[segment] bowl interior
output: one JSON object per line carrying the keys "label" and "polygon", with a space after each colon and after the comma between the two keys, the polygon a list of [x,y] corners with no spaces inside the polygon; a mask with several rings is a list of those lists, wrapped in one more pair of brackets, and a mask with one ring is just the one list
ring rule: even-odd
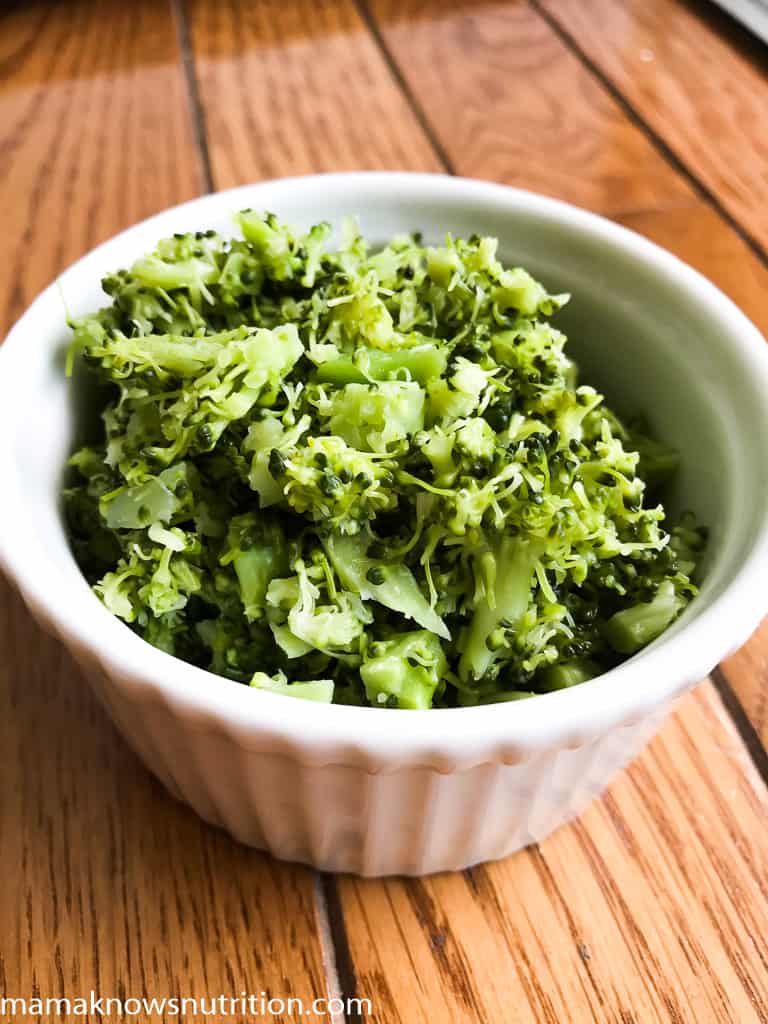
{"label": "bowl interior", "polygon": [[6,548],[28,543],[43,571],[57,569],[72,594],[87,590],[69,550],[58,512],[62,468],[79,427],[74,391],[64,379],[62,352],[68,340],[64,314],[80,315],[104,303],[99,283],[102,274],[128,264],[164,236],[178,230],[209,228],[230,232],[232,211],[247,206],[271,210],[302,228],[324,218],[338,225],[345,216],[357,215],[364,235],[379,242],[398,232],[419,228],[427,241],[440,241],[445,233],[497,235],[504,260],[525,266],[551,290],[572,292],[572,301],[554,322],[567,333],[584,382],[594,383],[620,413],[645,412],[658,436],[678,447],[683,467],[668,499],[675,510],[690,506],[712,530],[701,595],[670,633],[678,631],[723,593],[766,528],[765,454],[768,449],[768,420],[765,407],[766,362],[755,330],[724,297],[682,264],[632,233],[562,204],[512,190],[453,179],[403,175],[353,175],[267,183],[203,198],[158,215],[105,244],[72,267],[38,299],[15,329],[0,361],[0,429],[3,436],[5,481],[16,505],[16,519],[0,519],[4,529],[18,531],[17,538],[4,537]]}

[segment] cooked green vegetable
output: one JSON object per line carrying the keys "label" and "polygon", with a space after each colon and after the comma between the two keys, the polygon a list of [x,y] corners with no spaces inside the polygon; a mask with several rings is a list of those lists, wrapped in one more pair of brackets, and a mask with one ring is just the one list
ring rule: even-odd
{"label": "cooked green vegetable", "polygon": [[697,591],[691,580],[705,537],[690,516],[670,529],[655,494],[677,469],[678,455],[638,426],[623,426],[592,387],[580,386],[562,334],[549,321],[568,298],[550,294],[523,269],[502,266],[492,238],[451,239],[428,249],[413,235],[371,252],[350,223],[335,250],[325,223],[300,236],[269,215],[246,211],[239,216],[242,237],[227,242],[213,231],[175,236],[103,284],[112,304],[73,323],[71,364],[81,359],[107,388],[102,440],[73,454],[65,504],[73,550],[104,604],[155,646],[214,672],[271,692],[308,699],[416,709],[510,701],[579,684],[621,661],[660,635]]}

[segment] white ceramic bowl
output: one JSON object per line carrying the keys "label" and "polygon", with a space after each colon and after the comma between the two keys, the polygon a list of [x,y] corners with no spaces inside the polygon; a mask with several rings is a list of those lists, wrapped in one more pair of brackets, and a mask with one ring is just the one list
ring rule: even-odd
{"label": "white ceramic bowl", "polygon": [[[301,178],[254,185],[188,202],[131,228],[84,257],[42,294],[14,327],[0,353],[0,560],[35,616],[62,639],[86,669],[96,692],[131,745],[174,795],[245,843],[268,849],[278,857],[366,875],[428,873],[497,858],[544,836],[580,811],[643,746],[661,722],[673,698],[693,685],[747,638],[766,609],[765,571],[768,566],[768,351],[757,329],[713,285],[671,255],[621,227],[559,202],[492,184],[430,175],[362,173]],[[552,290],[571,290],[574,300],[558,321],[569,333],[585,378],[606,390],[611,402],[626,411],[647,410],[659,435],[680,447],[684,465],[671,504],[693,507],[712,532],[700,595],[666,634],[624,665],[584,685],[517,703],[463,709],[406,712],[312,704],[255,691],[199,670],[150,647],[105,610],[84,581],[69,551],[58,508],[61,471],[72,441],[73,407],[60,355],[67,336],[62,298],[75,316],[103,304],[99,281],[104,272],[124,266],[174,231],[212,227],[228,232],[233,211],[247,206],[272,210],[299,226],[357,214],[366,237],[380,242],[401,231],[420,228],[428,240],[476,232],[500,237],[502,256],[532,269]]]}

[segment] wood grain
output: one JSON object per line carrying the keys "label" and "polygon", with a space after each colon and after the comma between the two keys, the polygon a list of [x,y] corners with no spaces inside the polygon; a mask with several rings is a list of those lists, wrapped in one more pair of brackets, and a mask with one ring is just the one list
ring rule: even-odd
{"label": "wood grain", "polygon": [[713,1021],[748,1023],[768,1020],[768,962],[762,937],[768,927],[768,850],[760,828],[768,809],[768,798],[718,700],[709,687],[681,700],[678,711],[643,755],[574,825],[562,829],[544,842],[502,862],[459,874],[381,883],[344,878],[340,883],[360,991],[374,999],[376,1024],[452,1021],[515,1024],[557,1024],[574,1021],[698,1024]]}
{"label": "wood grain", "polygon": [[5,583],[0,581],[0,747],[3,751],[3,779],[0,794],[0,922],[0,996],[76,997],[89,992],[125,998],[236,995],[243,990],[310,999],[326,992],[316,925],[310,872],[279,864],[234,842],[173,801],[137,762],[88,691],[88,684],[59,643],[39,633]]}
{"label": "wood grain", "polygon": [[768,50],[758,45],[744,46],[744,33],[724,30],[728,19],[711,15],[709,5],[679,0],[537,0],[548,13],[614,84],[642,117],[757,242],[768,249]]}
{"label": "wood grain", "polygon": [[203,0],[191,0],[189,7],[192,40],[216,186],[222,188],[264,178],[337,170],[388,168],[437,171],[440,163],[351,0],[264,0],[258,4],[228,0],[214,5]]}
{"label": "wood grain", "polygon": [[194,151],[184,79],[179,70],[174,30],[169,7],[143,1],[130,5],[107,0],[98,7],[82,0],[70,3],[31,3],[0,15],[0,207],[6,252],[16,256],[12,274],[7,267],[0,285],[0,331],[7,327],[41,288],[78,255],[131,222],[200,192],[200,167]]}
{"label": "wood grain", "polygon": [[466,4],[457,0],[371,0],[370,7],[392,56],[457,172],[538,190],[608,214],[679,204],[694,196],[687,182],[676,174],[609,95],[526,2]]}
{"label": "wood grain", "polygon": [[[313,878],[307,870],[279,865],[230,841],[173,801],[136,761],[95,702],[78,670],[59,644],[40,633],[6,583],[0,581],[0,748],[3,752],[0,814],[0,995],[74,997],[90,991],[115,997],[235,995],[244,990],[310,999],[327,993],[315,916]],[[0,309],[6,324],[47,280],[94,242],[163,206],[195,194],[202,183],[170,7],[156,3],[82,2],[53,6],[33,4],[0,17],[0,161],[0,195],[6,251],[17,258],[0,278]]]}

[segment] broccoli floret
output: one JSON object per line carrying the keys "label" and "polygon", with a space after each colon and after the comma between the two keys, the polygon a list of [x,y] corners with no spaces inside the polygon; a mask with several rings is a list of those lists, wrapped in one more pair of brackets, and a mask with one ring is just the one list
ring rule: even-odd
{"label": "broccoli floret", "polygon": [[312,521],[343,533],[354,534],[379,513],[393,508],[397,500],[392,490],[394,464],[390,460],[382,459],[348,446],[340,436],[309,437],[307,444],[297,446],[287,452],[277,448],[271,449],[267,464],[270,475],[278,484],[285,500],[296,512],[307,515]]}
{"label": "broccoli floret", "polygon": [[335,656],[354,655],[367,625],[373,618],[356,595],[337,589],[324,555],[318,549],[310,566],[299,558],[294,561],[295,576],[282,579],[274,579],[268,587],[266,598],[271,609],[270,620],[277,641],[289,657],[295,657],[307,652],[292,641],[298,640],[308,647]]}
{"label": "broccoli floret", "polygon": [[[267,417],[250,425],[243,447],[248,452],[253,452],[249,476],[249,482],[252,489],[258,493],[261,507],[265,508],[280,501],[283,496],[283,487],[280,481],[281,475],[281,466],[272,452],[276,450],[281,456],[293,450],[302,436],[311,427],[311,418],[305,414],[287,430],[279,417]],[[270,470],[270,466],[276,473],[275,477]]]}
{"label": "broccoli floret", "polygon": [[146,616],[146,608],[157,617],[184,609],[190,597],[201,589],[201,570],[196,558],[201,550],[194,538],[185,536],[182,531],[154,530],[151,526],[143,549],[134,542],[128,555],[120,560],[114,571],[106,573],[95,588],[109,610],[128,623],[141,622]]}
{"label": "broccoli floret", "polygon": [[295,277],[301,266],[301,261],[297,253],[298,245],[293,235],[284,225],[280,225],[272,214],[261,215],[250,209],[239,214],[238,221],[243,234],[270,278],[277,281],[284,281]]}
{"label": "broccoli floret", "polygon": [[200,293],[206,298],[210,298],[210,293],[206,286],[215,282],[218,278],[218,269],[213,259],[200,259],[192,258],[167,262],[156,255],[151,255],[138,260],[131,269],[132,276],[144,287],[166,290],[184,288],[193,293]]}
{"label": "broccoli floret", "polygon": [[329,536],[324,540],[329,556],[340,578],[349,589],[358,594],[364,600],[372,600],[404,616],[445,639],[450,639],[450,633],[446,625],[422,593],[410,569],[402,563],[393,563],[368,557],[366,542],[356,537]]}
{"label": "broccoli floret", "polygon": [[482,407],[485,395],[489,400],[496,389],[492,382],[498,368],[487,369],[459,355],[452,365],[453,372],[449,377],[432,380],[428,385],[428,416],[431,421],[440,421],[444,424],[449,424],[458,419],[469,417]]}
{"label": "broccoli floret", "polygon": [[461,423],[456,432],[456,443],[461,451],[472,459],[490,460],[493,455],[496,443],[496,435],[484,418],[472,418]]}

